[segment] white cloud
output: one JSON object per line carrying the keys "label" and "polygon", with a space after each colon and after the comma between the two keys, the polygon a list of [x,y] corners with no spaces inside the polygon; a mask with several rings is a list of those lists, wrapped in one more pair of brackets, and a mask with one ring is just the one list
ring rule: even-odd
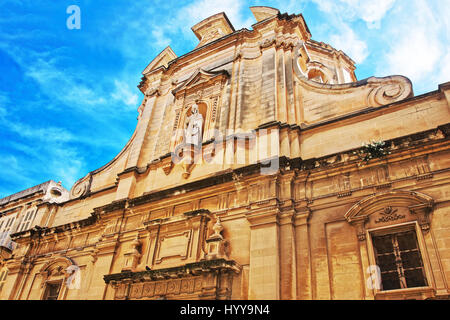
{"label": "white cloud", "polygon": [[163,28],[159,26],[156,26],[152,31],[152,36],[155,43],[159,48],[164,48],[171,44],[171,39],[165,35]]}
{"label": "white cloud", "polygon": [[442,54],[440,46],[436,39],[432,39],[427,35],[425,30],[418,28],[413,28],[410,33],[394,45],[386,56],[387,67],[390,74],[395,74],[404,75],[410,78],[413,82],[417,82],[426,79],[430,73],[434,70],[438,61]]}
{"label": "white cloud", "polygon": [[236,30],[244,27],[248,27],[255,20],[243,19],[242,10],[249,10],[244,4],[243,0],[198,0],[185,7],[179,9],[178,18],[182,18],[180,21],[183,28],[190,27],[184,23],[188,22],[192,26],[206,18],[224,11]]}
{"label": "white cloud", "polygon": [[[0,154],[0,168],[8,168],[8,170],[3,170],[1,178],[5,181],[8,181],[25,186],[31,187],[35,183],[34,179],[27,174],[26,169],[21,165],[22,163],[16,158],[18,157],[8,154]],[[0,198],[7,196],[16,192],[21,191],[12,189],[12,183],[9,183],[8,186],[1,190]]]}
{"label": "white cloud", "polygon": [[52,151],[51,166],[52,170],[56,175],[60,181],[62,181],[69,190],[72,186],[82,175],[84,164],[84,160],[76,150],[72,148],[58,148]]}
{"label": "white cloud", "polygon": [[406,76],[412,80],[416,93],[420,93],[437,89],[437,84],[450,80],[450,25],[448,21],[450,9],[441,2],[430,2],[422,0],[411,0],[406,3],[402,3],[395,7],[387,29],[392,30],[385,43],[386,47],[377,65],[377,72],[384,75],[397,74]]}
{"label": "white cloud", "polygon": [[38,140],[41,142],[67,142],[75,140],[75,138],[70,132],[63,128],[53,127],[49,127],[35,128],[28,125],[24,123],[18,122],[8,121],[4,121],[5,126],[23,138]]}
{"label": "white cloud", "polygon": [[114,80],[115,90],[115,91],[111,94],[112,98],[120,101],[124,103],[128,106],[135,106],[137,105],[139,96],[131,91],[128,85],[124,81]]}
{"label": "white cloud", "polygon": [[334,14],[340,17],[344,21],[349,21],[357,19],[363,20],[369,28],[380,28],[380,22],[389,10],[391,9],[395,2],[395,0],[322,0],[312,0],[318,5],[319,9],[330,14]]}
{"label": "white cloud", "polygon": [[338,34],[333,34],[330,38],[330,44],[338,50],[342,50],[352,59],[357,63],[362,63],[366,58],[369,54],[367,44],[363,41],[359,39],[357,35],[348,25],[342,24],[339,29],[340,33]]}
{"label": "white cloud", "polygon": [[78,106],[89,106],[102,104],[106,104],[106,99],[101,96],[95,89],[91,89],[94,87],[93,81],[89,81],[89,77],[80,70],[71,70],[69,69],[63,70],[56,66],[56,63],[54,59],[45,60],[41,58],[39,58],[30,62],[26,75],[34,79],[40,86],[43,92],[49,96],[65,103],[69,105],[74,104]]}
{"label": "white cloud", "polygon": [[450,82],[450,48],[447,48],[447,52],[446,53],[440,61],[436,78],[436,82],[440,84],[446,82]]}

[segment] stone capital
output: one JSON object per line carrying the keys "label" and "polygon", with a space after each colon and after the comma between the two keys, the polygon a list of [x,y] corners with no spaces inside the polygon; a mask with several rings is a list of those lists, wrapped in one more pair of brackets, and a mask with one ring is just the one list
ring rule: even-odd
{"label": "stone capital", "polygon": [[296,209],[296,213],[293,217],[293,221],[295,226],[298,226],[307,225],[308,222],[311,216],[312,212],[310,208],[305,207],[305,208]]}

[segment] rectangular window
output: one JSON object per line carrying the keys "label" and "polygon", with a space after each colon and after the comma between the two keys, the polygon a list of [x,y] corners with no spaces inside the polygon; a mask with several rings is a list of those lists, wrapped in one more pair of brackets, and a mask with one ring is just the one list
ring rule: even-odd
{"label": "rectangular window", "polygon": [[10,217],[6,225],[5,226],[5,231],[7,228],[8,232],[13,223],[15,219],[15,217],[11,217],[11,219]]}
{"label": "rectangular window", "polygon": [[53,283],[47,283],[43,300],[57,300],[61,286],[62,282],[57,282]]}
{"label": "rectangular window", "polygon": [[29,210],[26,214],[22,221],[20,226],[18,230],[18,232],[24,231],[29,229],[34,218],[36,211],[37,210]]}
{"label": "rectangular window", "polygon": [[392,290],[427,286],[427,283],[421,255],[419,248],[415,231],[409,231],[391,234],[375,236],[372,237],[375,254],[376,262],[379,267],[381,272],[382,290]]}

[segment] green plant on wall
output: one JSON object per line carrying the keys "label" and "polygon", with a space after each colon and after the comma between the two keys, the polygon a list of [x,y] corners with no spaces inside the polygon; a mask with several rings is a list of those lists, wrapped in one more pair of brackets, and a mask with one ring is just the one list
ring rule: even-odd
{"label": "green plant on wall", "polygon": [[391,154],[390,149],[390,148],[386,143],[385,141],[372,141],[369,143],[363,143],[362,148],[358,150],[353,152],[353,154],[358,156],[361,161],[360,160],[359,166],[361,166],[369,162],[370,160],[378,158],[382,158],[389,154]]}

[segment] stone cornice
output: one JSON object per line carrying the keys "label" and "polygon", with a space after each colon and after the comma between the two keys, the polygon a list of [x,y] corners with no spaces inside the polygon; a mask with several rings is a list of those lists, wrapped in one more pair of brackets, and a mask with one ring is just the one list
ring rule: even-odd
{"label": "stone cornice", "polygon": [[[115,201],[103,206],[95,208],[91,216],[85,219],[58,226],[47,228],[36,227],[32,229],[11,235],[13,240],[29,237],[33,238],[55,233],[59,233],[88,226],[93,224],[100,219],[100,216],[117,210],[123,210],[129,207],[135,207],[140,205],[174,196],[181,193],[185,193],[218,185],[234,181],[236,176],[243,177],[249,177],[258,173],[264,164],[258,163],[232,170],[226,170],[211,177],[178,186],[168,189],[151,192],[142,196],[131,199],[124,199]],[[304,160],[300,158],[291,159],[284,157],[279,158],[280,169],[289,168],[296,171],[297,176],[305,171],[320,172],[326,169],[328,173],[332,170],[338,170],[342,171],[342,166],[348,166],[355,169],[358,158],[352,153],[356,150],[349,150],[343,152],[319,158],[308,159]],[[435,145],[439,145],[449,140],[450,130],[450,123],[434,129],[386,141],[387,144],[391,146],[392,153],[382,161],[393,161],[388,159],[398,158],[402,152],[410,152],[419,146],[430,145],[429,151],[423,151],[427,153],[436,149]],[[266,127],[281,127],[282,123],[270,122]],[[376,165],[381,159],[374,159],[367,165]],[[444,149],[448,149],[449,145],[448,143],[442,146]]]}
{"label": "stone cornice", "polygon": [[[260,172],[260,169],[265,167],[267,165],[261,163],[254,164],[232,170],[227,170],[220,172],[213,176],[200,180],[188,183],[168,189],[151,192],[139,197],[128,200],[129,207],[133,207],[152,201],[163,199],[180,193],[180,192],[184,193],[210,187],[224,183],[231,182],[233,181],[235,176],[248,176]],[[287,162],[287,158],[282,157],[280,161],[280,167]]]}
{"label": "stone cornice", "polygon": [[50,234],[66,232],[71,230],[78,229],[88,226],[93,225],[98,219],[98,215],[95,213],[91,213],[91,216],[85,219],[80,220],[62,225],[51,227],[50,228],[46,227],[42,228],[38,226],[28,230],[11,234],[11,240],[15,241],[21,238],[26,238],[31,237],[29,238],[43,237]]}
{"label": "stone cornice", "polygon": [[105,283],[127,281],[155,280],[170,279],[176,277],[200,274],[206,272],[210,272],[216,270],[227,270],[238,273],[240,272],[241,268],[234,260],[218,259],[216,260],[207,260],[191,263],[176,267],[152,270],[136,272],[127,271],[115,274],[105,275],[104,278]]}
{"label": "stone cornice", "polygon": [[[443,125],[433,129],[385,141],[390,147],[390,150],[394,152],[386,158],[393,158],[397,156],[399,152],[410,150],[421,145],[433,143],[440,143],[449,140],[450,128],[450,122],[449,124]],[[336,167],[346,164],[355,163],[359,161],[359,158],[353,154],[354,151],[361,150],[358,148],[322,157],[303,160],[299,158],[292,167],[295,167],[301,170],[311,170]],[[377,161],[377,158],[371,161]]]}

